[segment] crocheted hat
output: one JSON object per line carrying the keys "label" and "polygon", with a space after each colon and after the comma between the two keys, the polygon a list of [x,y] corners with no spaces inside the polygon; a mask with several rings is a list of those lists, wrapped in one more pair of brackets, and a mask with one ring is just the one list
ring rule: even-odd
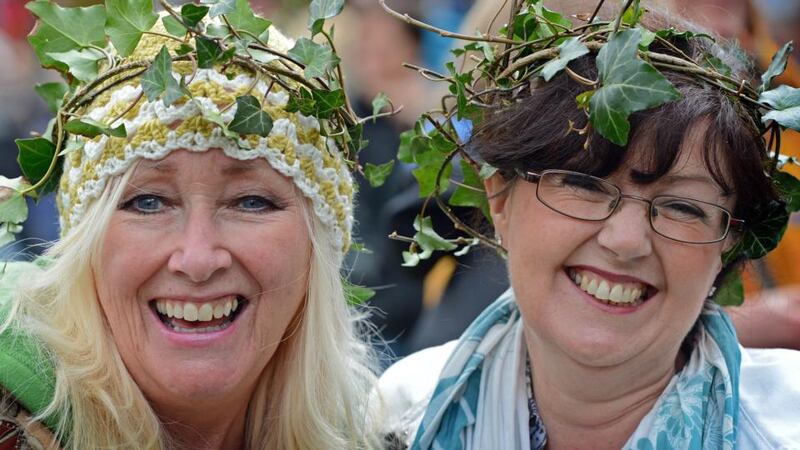
{"label": "crocheted hat", "polygon": [[[142,158],[154,160],[161,159],[177,148],[200,152],[212,149],[222,149],[227,156],[239,160],[266,159],[272,167],[293,180],[302,193],[312,201],[314,211],[322,223],[334,230],[335,244],[344,252],[349,247],[353,218],[353,182],[346,163],[334,140],[320,135],[320,122],[316,118],[286,110],[289,96],[285,89],[269,80],[259,79],[253,70],[233,65],[222,68],[195,69],[189,61],[174,63],[175,76],[189,76],[186,87],[191,94],[167,106],[160,99],[150,102],[143,96],[142,75],[119,84],[97,96],[80,115],[113,128],[123,124],[128,133],[124,138],[103,134],[90,138],[75,135],[70,144],[72,149],[64,160],[58,200],[63,235],[80,221],[90,203],[100,195],[110,178],[125,172],[134,162]],[[272,119],[273,127],[267,136],[249,135],[242,139],[227,132],[213,117],[220,115],[224,123],[231,123],[238,109],[236,98],[247,94],[263,100],[262,108]],[[123,63],[154,59],[164,45],[173,54],[180,46],[180,42],[156,35],[144,35],[134,51]],[[268,46],[284,54],[292,48],[293,42],[276,31],[273,26],[270,30]],[[159,22],[153,32],[165,33]]]}

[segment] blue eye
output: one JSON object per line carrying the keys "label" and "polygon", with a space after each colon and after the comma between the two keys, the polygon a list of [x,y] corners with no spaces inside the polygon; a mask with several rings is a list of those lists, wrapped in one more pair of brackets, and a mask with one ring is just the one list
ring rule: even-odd
{"label": "blue eye", "polygon": [[263,211],[276,208],[275,207],[274,203],[267,199],[263,197],[257,196],[246,196],[238,199],[238,207],[243,210],[248,211],[257,211],[255,212]]}
{"label": "blue eye", "polygon": [[156,195],[145,194],[141,195],[138,195],[127,201],[121,206],[121,209],[129,210],[143,214],[150,214],[160,212],[165,206],[162,198]]}

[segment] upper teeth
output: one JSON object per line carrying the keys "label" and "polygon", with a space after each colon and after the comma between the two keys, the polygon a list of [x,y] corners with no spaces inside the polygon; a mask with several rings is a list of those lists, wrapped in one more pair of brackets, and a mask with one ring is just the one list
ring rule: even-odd
{"label": "upper teeth", "polygon": [[185,302],[176,300],[160,299],[156,301],[156,308],[158,312],[171,318],[182,319],[189,322],[200,321],[209,321],[228,316],[238,308],[239,302],[236,296],[230,296],[212,302],[202,303]]}
{"label": "upper teeth", "polygon": [[592,272],[580,271],[574,269],[569,272],[572,279],[581,289],[600,300],[616,302],[617,303],[632,303],[640,299],[646,290],[646,285],[639,283],[615,283],[605,279]]}

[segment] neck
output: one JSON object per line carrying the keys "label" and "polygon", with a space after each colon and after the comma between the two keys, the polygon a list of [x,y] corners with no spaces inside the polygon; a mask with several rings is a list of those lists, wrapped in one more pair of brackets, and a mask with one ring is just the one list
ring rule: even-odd
{"label": "neck", "polygon": [[247,407],[247,403],[236,405],[224,405],[219,402],[211,402],[214,404],[205,404],[194,401],[181,407],[157,408],[157,411],[167,433],[174,444],[173,448],[180,449],[217,450],[237,450],[245,448],[244,438]]}
{"label": "neck", "polygon": [[526,339],[531,362],[532,378],[537,406],[547,431],[549,450],[585,448],[587,442],[592,442],[593,449],[620,449],[637,427],[642,419],[651,409],[668,384],[675,372],[679,347],[675,347],[673,357],[630,360],[617,365],[602,367],[592,367],[579,363],[551,345],[539,340],[529,332]]}

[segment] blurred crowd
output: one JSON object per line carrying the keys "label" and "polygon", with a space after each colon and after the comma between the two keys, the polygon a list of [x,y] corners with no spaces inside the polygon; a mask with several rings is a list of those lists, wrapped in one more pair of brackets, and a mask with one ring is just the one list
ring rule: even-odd
{"label": "blurred crowd", "polygon": [[[386,361],[457,337],[476,315],[507,286],[504,263],[489,250],[474,251],[462,257],[439,256],[414,268],[402,268],[400,255],[406,244],[386,238],[393,231],[410,236],[415,232],[410,227],[421,204],[409,167],[398,166],[382,188],[372,189],[363,180],[358,196],[356,236],[372,253],[351,253],[349,264],[351,281],[377,289],[377,295],[368,306],[379,334],[377,341],[387,342]],[[377,0],[349,0],[344,14],[336,21],[336,41],[346,69],[347,87],[361,116],[371,114],[371,100],[382,91],[403,111],[393,117],[368,124],[365,133],[370,145],[362,154],[364,163],[383,163],[395,158],[400,133],[412,126],[417,116],[439,97],[441,88],[401,65],[406,62],[441,70],[450,56],[451,41],[396,20],[383,11]],[[35,84],[54,80],[40,68],[25,39],[34,22],[25,7],[26,0],[0,0],[0,61],[4,62],[0,77],[0,173],[8,177],[18,176],[14,139],[44,129],[51,113],[34,92]],[[670,10],[729,39],[737,39],[757,67],[766,68],[779,43],[791,40],[800,43],[800,0],[655,0],[648,2]],[[768,302],[776,314],[789,314],[800,309],[800,219],[795,219],[778,251],[750,266],[746,275],[748,299],[743,308]],[[501,0],[387,0],[394,9],[440,27],[470,33],[487,28]],[[31,219],[26,225],[20,241],[0,251],[0,259],[35,257],[59,233],[53,199],[47,198],[32,206]],[[301,34],[306,24],[306,0],[251,0],[254,9],[288,27],[289,34]],[[800,324],[794,332],[794,342],[785,342],[787,333],[767,326],[754,326],[763,345],[800,347]],[[549,7],[571,13],[592,12],[596,0],[544,0]],[[800,87],[800,56],[796,53],[781,83]],[[783,136],[784,151],[800,157],[800,136],[796,133]],[[97,3],[95,1],[58,1],[70,5]],[[434,222],[446,223],[445,217],[434,217]],[[771,328],[777,336],[762,332]],[[746,326],[739,334],[748,334]]]}

